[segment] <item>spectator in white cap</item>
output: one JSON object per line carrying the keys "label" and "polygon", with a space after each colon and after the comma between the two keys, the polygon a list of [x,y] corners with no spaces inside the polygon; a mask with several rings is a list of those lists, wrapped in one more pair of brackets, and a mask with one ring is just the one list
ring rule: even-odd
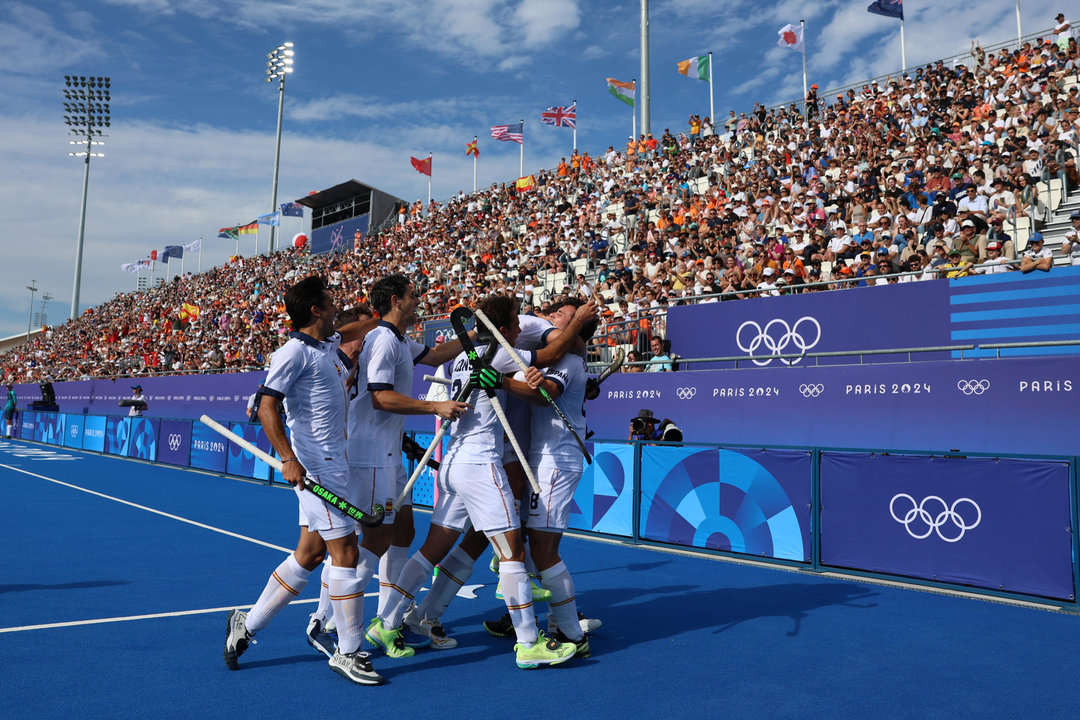
{"label": "spectator in white cap", "polygon": [[762,279],[756,287],[762,292],[760,294],[763,296],[767,295],[778,296],[780,293],[775,283],[775,270],[771,267],[766,267],[761,271]]}
{"label": "spectator in white cap", "polygon": [[992,241],[987,244],[987,257],[976,270],[979,274],[996,274],[1015,270],[1015,267],[1009,264],[1009,260],[1003,256],[1001,243],[996,241]]}

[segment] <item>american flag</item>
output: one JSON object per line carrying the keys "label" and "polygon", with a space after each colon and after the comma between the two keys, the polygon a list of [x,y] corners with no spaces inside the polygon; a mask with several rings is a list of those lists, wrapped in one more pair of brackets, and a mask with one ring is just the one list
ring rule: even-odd
{"label": "american flag", "polygon": [[519,144],[523,144],[523,123],[519,122],[518,124],[493,126],[491,129],[491,137],[497,140],[515,142]]}
{"label": "american flag", "polygon": [[564,126],[572,128],[576,128],[576,102],[571,107],[550,107],[542,113],[540,118],[542,123],[557,126]]}

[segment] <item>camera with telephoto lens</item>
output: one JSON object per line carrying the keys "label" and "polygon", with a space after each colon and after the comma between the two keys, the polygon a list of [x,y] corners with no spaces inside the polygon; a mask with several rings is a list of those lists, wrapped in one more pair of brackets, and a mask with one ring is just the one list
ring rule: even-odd
{"label": "camera with telephoto lens", "polygon": [[634,433],[641,433],[645,430],[646,426],[645,420],[638,418],[633,418],[631,421],[631,427]]}

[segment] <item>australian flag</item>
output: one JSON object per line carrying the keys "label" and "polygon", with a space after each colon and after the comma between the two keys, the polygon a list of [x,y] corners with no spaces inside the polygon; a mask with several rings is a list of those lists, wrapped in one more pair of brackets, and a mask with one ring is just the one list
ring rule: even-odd
{"label": "australian flag", "polygon": [[287,203],[280,204],[280,211],[282,216],[303,217],[303,206],[298,203],[292,202]]}
{"label": "australian flag", "polygon": [[902,0],[877,0],[867,7],[868,12],[902,20],[904,19],[903,13]]}

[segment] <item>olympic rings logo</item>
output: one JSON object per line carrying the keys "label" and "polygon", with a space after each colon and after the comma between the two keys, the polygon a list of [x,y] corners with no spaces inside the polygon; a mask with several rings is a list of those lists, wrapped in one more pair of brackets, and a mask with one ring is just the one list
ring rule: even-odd
{"label": "olympic rings logo", "polygon": [[[938,496],[928,496],[918,503],[909,494],[899,493],[892,498],[889,509],[893,519],[904,526],[910,536],[916,539],[925,539],[933,532],[946,542],[953,543],[959,541],[968,530],[972,530],[980,524],[982,517],[981,509],[976,502],[968,498],[960,498],[953,502],[951,506]],[[975,515],[973,522],[968,522],[957,509],[963,503],[969,504],[974,511]],[[902,507],[910,503],[911,508],[906,510],[902,517],[898,517],[896,511],[896,502],[903,498]],[[954,537],[949,536],[956,531],[949,531],[946,535],[941,529],[949,523],[958,530]],[[939,511],[936,504],[940,504]]]}
{"label": "olympic rings logo", "polygon": [[[741,324],[736,332],[736,342],[740,350],[747,353],[756,365],[763,366],[770,365],[776,355],[792,353],[804,353],[817,345],[821,338],[821,328],[819,323],[814,317],[804,316],[798,320],[791,326],[784,320],[779,318],[771,320],[762,327],[757,322],[750,320]],[[784,364],[791,365],[799,363],[802,358],[780,359]],[[743,333],[749,328],[749,334]]]}
{"label": "olympic rings logo", "polygon": [[824,391],[824,385],[820,383],[814,384],[803,384],[799,386],[799,391],[804,397],[811,398],[819,397]]}
{"label": "olympic rings logo", "polygon": [[170,434],[168,439],[168,443],[169,447],[173,452],[177,451],[180,446],[182,438],[180,434]]}
{"label": "olympic rings logo", "polygon": [[692,399],[696,395],[697,389],[696,387],[678,387],[675,391],[678,398],[684,400]]}
{"label": "olympic rings logo", "polygon": [[965,395],[981,395],[990,388],[991,383],[988,379],[972,380],[966,380],[962,379],[957,382],[957,388]]}
{"label": "olympic rings logo", "polygon": [[79,424],[71,424],[70,427],[70,434],[72,438],[76,438],[78,436],[79,428]]}

